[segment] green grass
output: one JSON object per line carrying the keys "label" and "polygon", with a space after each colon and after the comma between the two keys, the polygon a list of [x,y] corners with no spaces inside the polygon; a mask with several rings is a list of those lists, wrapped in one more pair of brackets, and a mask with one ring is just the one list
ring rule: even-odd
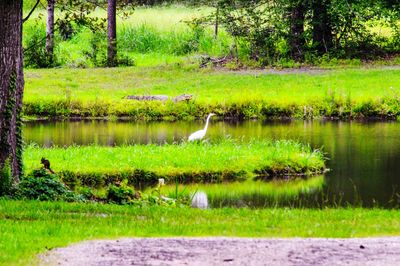
{"label": "green grass", "polygon": [[357,237],[400,235],[400,212],[395,210],[365,209],[275,209],[252,210],[246,209],[215,209],[203,211],[194,209],[182,208],[135,208],[128,206],[122,206],[91,204],[76,204],[37,202],[24,202],[0,200],[0,265],[26,265],[31,263],[35,255],[56,247],[65,246],[82,240],[125,237],[211,236],[266,237]]}
{"label": "green grass", "polygon": [[109,100],[118,101],[125,96],[133,94],[164,94],[173,96],[185,93],[193,93],[196,97],[196,101],[203,103],[235,102],[239,103],[248,100],[268,100],[275,102],[300,103],[305,104],[313,100],[322,100],[326,97],[336,97],[353,100],[367,100],[379,97],[400,95],[400,69],[348,69],[307,74],[271,74],[259,72],[235,72],[189,69],[175,67],[162,67],[146,68],[132,67],[128,68],[66,69],[52,69],[26,70],[26,80],[25,101],[31,101],[35,99],[54,100],[65,98],[67,88],[71,91],[71,100]]}
{"label": "green grass", "polygon": [[[202,7],[197,9],[181,6],[170,6],[166,7],[139,8],[126,20],[118,19],[118,45],[120,54],[129,56],[135,60],[136,67],[110,69],[99,68],[93,69],[66,69],[26,70],[26,82],[24,114],[28,116],[61,117],[129,117],[135,120],[189,120],[203,117],[209,112],[213,111],[224,117],[230,117],[243,119],[281,117],[320,117],[353,118],[376,117],[395,118],[400,115],[400,73],[399,69],[342,69],[341,60],[326,58],[321,59],[320,66],[329,66],[336,65],[337,70],[324,73],[270,74],[254,71],[229,72],[210,69],[199,69],[199,54],[224,55],[229,52],[232,40],[223,30],[216,41],[212,35],[212,27],[208,27],[202,31],[194,30],[183,22],[197,16],[210,13],[213,9]],[[90,67],[95,64],[86,54],[93,54],[93,42],[97,47],[96,61],[105,60],[106,34],[94,34],[87,29],[80,28],[71,40],[63,41],[57,35],[56,55],[62,66],[79,67]],[[124,100],[127,95],[160,94],[175,96],[184,93],[194,94],[195,100],[187,104],[157,103],[147,103]],[[24,24],[24,41],[26,46],[36,31],[44,37],[45,31],[44,16],[37,21],[33,19]],[[346,60],[346,65],[362,65],[360,59]],[[105,18],[105,11],[98,10],[92,15]],[[231,68],[238,67],[232,61]],[[33,18],[37,18],[39,13],[34,13]],[[392,62],[398,64],[399,58]]]}
{"label": "green grass", "polygon": [[[230,140],[225,140],[215,144],[201,143],[166,144],[162,146],[154,145],[144,145],[113,147],[101,147],[97,146],[79,147],[75,146],[64,148],[51,148],[45,149],[29,145],[24,151],[24,163],[27,172],[40,167],[40,159],[44,157],[50,160],[52,169],[61,175],[77,175],[80,179],[87,178],[94,182],[116,179],[131,178],[141,179],[153,182],[162,177],[173,180],[177,178],[183,182],[197,181],[218,182],[240,178],[246,178],[254,176],[256,171],[273,175],[315,173],[321,172],[324,168],[324,159],[321,151],[312,151],[311,148],[299,143],[291,141],[259,141],[241,142]],[[85,183],[90,181],[80,180]],[[135,179],[130,181],[135,183]]]}
{"label": "green grass", "polygon": [[[212,110],[221,116],[239,118],[305,117],[397,117],[400,113],[400,69],[349,69],[329,71],[320,73],[271,74],[259,72],[230,72],[205,69],[200,70],[195,66],[174,66],[141,68],[137,67],[109,69],[62,69],[26,70],[26,85],[24,101],[24,114],[30,116],[79,116],[83,117],[102,116],[128,116],[134,119],[159,120],[175,120],[201,118]],[[157,102],[141,102],[123,99],[127,95],[161,94],[175,96],[185,93],[194,94],[195,100],[188,103],[173,104],[172,102],[161,103]]]}

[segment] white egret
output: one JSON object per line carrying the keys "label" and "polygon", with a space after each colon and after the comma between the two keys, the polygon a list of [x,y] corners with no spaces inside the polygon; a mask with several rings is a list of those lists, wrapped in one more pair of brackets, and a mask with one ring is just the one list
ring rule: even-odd
{"label": "white egret", "polygon": [[207,118],[206,124],[204,129],[197,131],[193,133],[189,136],[188,141],[190,141],[201,140],[206,134],[210,118],[215,115],[214,113],[210,113]]}
{"label": "white egret", "polygon": [[191,208],[207,209],[208,207],[208,200],[207,195],[205,192],[201,191],[196,191],[192,198]]}

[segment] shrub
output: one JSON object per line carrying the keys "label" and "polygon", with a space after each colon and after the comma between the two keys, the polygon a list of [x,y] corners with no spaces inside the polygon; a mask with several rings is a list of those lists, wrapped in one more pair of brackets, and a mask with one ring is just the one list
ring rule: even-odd
{"label": "shrub", "polygon": [[35,29],[32,34],[27,40],[25,45],[24,54],[24,63],[26,67],[39,68],[46,68],[53,67],[58,65],[56,56],[55,52],[52,59],[47,53],[45,47],[45,37],[46,35],[44,31],[45,30],[40,27],[37,28],[39,29]]}
{"label": "shrub", "polygon": [[160,192],[160,188],[158,187],[150,193],[144,194],[146,193],[135,192],[135,190],[127,185],[127,179],[119,185],[112,185],[108,188],[107,195],[107,201],[110,203],[114,203],[122,205],[129,204],[140,207],[147,206],[152,206],[156,205],[161,206],[176,206],[176,201],[175,199],[163,197]]}
{"label": "shrub", "polygon": [[79,185],[79,181],[77,177],[73,172],[69,171],[62,171],[64,172],[60,173],[60,176],[65,185],[72,190],[74,190],[77,185]]}
{"label": "shrub", "polygon": [[9,194],[12,184],[12,180],[11,169],[8,160],[7,160],[2,168],[0,168],[0,196],[4,196]]}
{"label": "shrub", "polygon": [[78,192],[85,200],[92,201],[100,201],[102,202],[106,200],[104,196],[102,195],[97,195],[100,193],[96,193],[96,191],[91,188],[87,187],[80,187],[79,189],[78,187]]}
{"label": "shrub", "polygon": [[135,66],[135,60],[129,56],[130,55],[118,53],[117,56],[117,65],[120,66],[124,66],[126,67],[131,66]]}
{"label": "shrub", "polygon": [[132,203],[132,202],[135,198],[135,190],[123,183],[120,186],[112,185],[108,188],[107,195],[107,200],[112,203],[121,204],[127,204]]}
{"label": "shrub", "polygon": [[99,67],[103,67],[107,65],[107,57],[106,50],[107,44],[105,40],[107,40],[106,37],[105,33],[98,33],[100,34],[95,34],[91,37],[90,42],[90,48],[87,50],[83,51],[84,56],[90,61],[91,61],[94,66]]}
{"label": "shrub", "polygon": [[77,201],[81,200],[81,198],[68,189],[57,177],[56,175],[48,173],[46,169],[38,169],[40,170],[35,170],[29,175],[22,179],[18,187],[14,193],[14,197],[18,199],[28,199],[46,201],[54,201],[58,200],[73,201]]}

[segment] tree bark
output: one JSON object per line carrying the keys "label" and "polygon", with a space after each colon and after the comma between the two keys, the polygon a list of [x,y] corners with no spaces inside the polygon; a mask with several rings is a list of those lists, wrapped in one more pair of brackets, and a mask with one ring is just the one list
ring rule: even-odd
{"label": "tree bark", "polygon": [[108,11],[107,9],[108,17],[108,66],[110,67],[114,67],[118,64],[116,59],[117,55],[116,32],[116,0],[108,0]]}
{"label": "tree bark", "polygon": [[297,61],[302,61],[304,57],[305,38],[304,37],[304,28],[305,12],[304,8],[303,1],[298,1],[297,3],[293,3],[289,9],[290,31],[290,36],[289,38],[291,57]]}
{"label": "tree bark", "polygon": [[54,16],[55,0],[48,0],[47,11],[47,15],[46,34],[46,52],[48,57],[50,61],[50,63],[53,63],[54,45]]}
{"label": "tree bark", "polygon": [[1,171],[7,164],[11,167],[13,178],[13,183],[17,184],[22,173],[22,154],[21,117],[22,101],[24,81],[23,73],[22,36],[22,0],[2,0],[0,3],[0,167]]}
{"label": "tree bark", "polygon": [[219,3],[215,4],[217,5],[216,10],[215,24],[214,27],[214,37],[216,40],[218,36],[219,26],[219,14],[220,10]]}
{"label": "tree bark", "polygon": [[313,14],[312,18],[313,40],[313,44],[317,51],[321,54],[329,52],[333,45],[333,39],[332,28],[329,14],[328,9],[330,4],[330,0],[312,0],[312,8]]}

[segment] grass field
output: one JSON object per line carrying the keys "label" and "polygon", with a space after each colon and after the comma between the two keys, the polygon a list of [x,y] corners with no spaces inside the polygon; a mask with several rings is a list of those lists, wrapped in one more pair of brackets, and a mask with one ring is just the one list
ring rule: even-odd
{"label": "grass field", "polygon": [[[82,117],[105,116],[112,116],[116,117],[127,116],[133,119],[158,120],[174,120],[202,118],[209,112],[213,111],[222,117],[249,118],[294,117],[337,117],[341,118],[362,117],[397,117],[400,113],[400,70],[396,68],[388,69],[349,69],[303,73],[276,73],[243,71],[233,72],[208,69],[199,69],[195,66],[172,66],[142,68],[138,67],[109,69],[58,69],[26,70],[25,104],[24,113],[28,116],[78,116]],[[129,95],[147,95],[160,94],[175,96],[186,93],[194,95],[194,102],[174,104],[170,101],[162,104],[158,102],[141,102],[122,99]]]}
{"label": "grass field", "polygon": [[243,72],[189,69],[169,67],[141,68],[135,67],[129,68],[65,69],[26,70],[26,81],[25,100],[29,102],[35,100],[64,100],[69,89],[71,100],[94,101],[94,100],[117,101],[128,95],[157,94],[163,94],[174,96],[185,93],[193,93],[197,101],[204,103],[242,102],[248,100],[258,100],[292,103],[306,104],[315,100],[322,100],[327,97],[349,98],[350,101],[359,101],[400,95],[400,69],[348,69],[322,72],[300,73],[289,74],[285,72],[274,74],[259,72]]}
{"label": "grass field", "polygon": [[323,154],[319,151],[313,151],[308,147],[293,141],[252,141],[244,143],[226,140],[219,143],[213,144],[186,143],[175,145],[145,145],[114,147],[98,147],[94,146],[82,147],[52,148],[44,149],[29,145],[24,151],[24,163],[27,172],[40,167],[40,159],[44,157],[50,160],[53,170],[61,175],[66,172],[70,175],[76,175],[80,179],[94,179],[98,182],[106,180],[130,178],[155,182],[162,177],[175,181],[175,177],[182,182],[220,182],[224,180],[231,181],[237,179],[244,179],[255,176],[257,172],[270,175],[319,173],[325,168]]}
{"label": "grass field", "polygon": [[[201,30],[188,26],[185,21],[203,14],[208,14],[213,10],[207,7],[195,8],[176,5],[162,7],[138,8],[126,19],[118,18],[118,47],[120,55],[127,55],[135,60],[136,67],[122,67],[113,69],[97,68],[85,69],[64,67],[92,67],[106,58],[106,35],[100,33],[94,34],[86,28],[77,28],[74,36],[70,40],[64,41],[57,34],[55,54],[60,65],[65,68],[35,70],[26,69],[26,81],[24,114],[28,117],[129,117],[135,120],[190,120],[203,117],[209,112],[214,111],[222,117],[230,117],[243,119],[280,117],[314,117],[357,118],[374,117],[395,118],[400,115],[399,99],[400,91],[400,70],[395,67],[391,69],[342,69],[341,60],[322,60],[319,65],[336,66],[334,71],[324,72],[317,71],[292,73],[282,72],[266,74],[261,71],[226,71],[239,67],[232,61],[224,70],[209,68],[199,69],[200,55],[205,54],[219,56],[229,54],[233,40],[221,29],[219,38],[214,38],[211,25]],[[147,103],[124,100],[127,95],[160,94],[174,96],[184,93],[192,94],[195,100],[187,104],[155,103]],[[39,11],[24,26],[24,41],[26,46],[36,38],[43,39],[45,32],[44,17],[38,18]],[[97,10],[92,16],[102,17],[106,16],[105,10]],[[358,67],[363,63],[358,59],[346,62]],[[391,63],[398,64],[400,59],[395,59]],[[25,52],[25,56],[29,62],[29,52]],[[40,57],[37,53],[33,58]]]}
{"label": "grass field", "polygon": [[37,202],[23,202],[4,200],[0,200],[0,265],[25,265],[30,264],[37,254],[53,248],[63,246],[83,240],[124,237],[195,236],[228,236],[251,237],[356,237],[400,235],[400,212],[394,210],[364,209],[274,209],[253,210],[245,209],[215,209],[203,211],[194,209],[182,208],[137,208],[96,204],[76,204]]}

